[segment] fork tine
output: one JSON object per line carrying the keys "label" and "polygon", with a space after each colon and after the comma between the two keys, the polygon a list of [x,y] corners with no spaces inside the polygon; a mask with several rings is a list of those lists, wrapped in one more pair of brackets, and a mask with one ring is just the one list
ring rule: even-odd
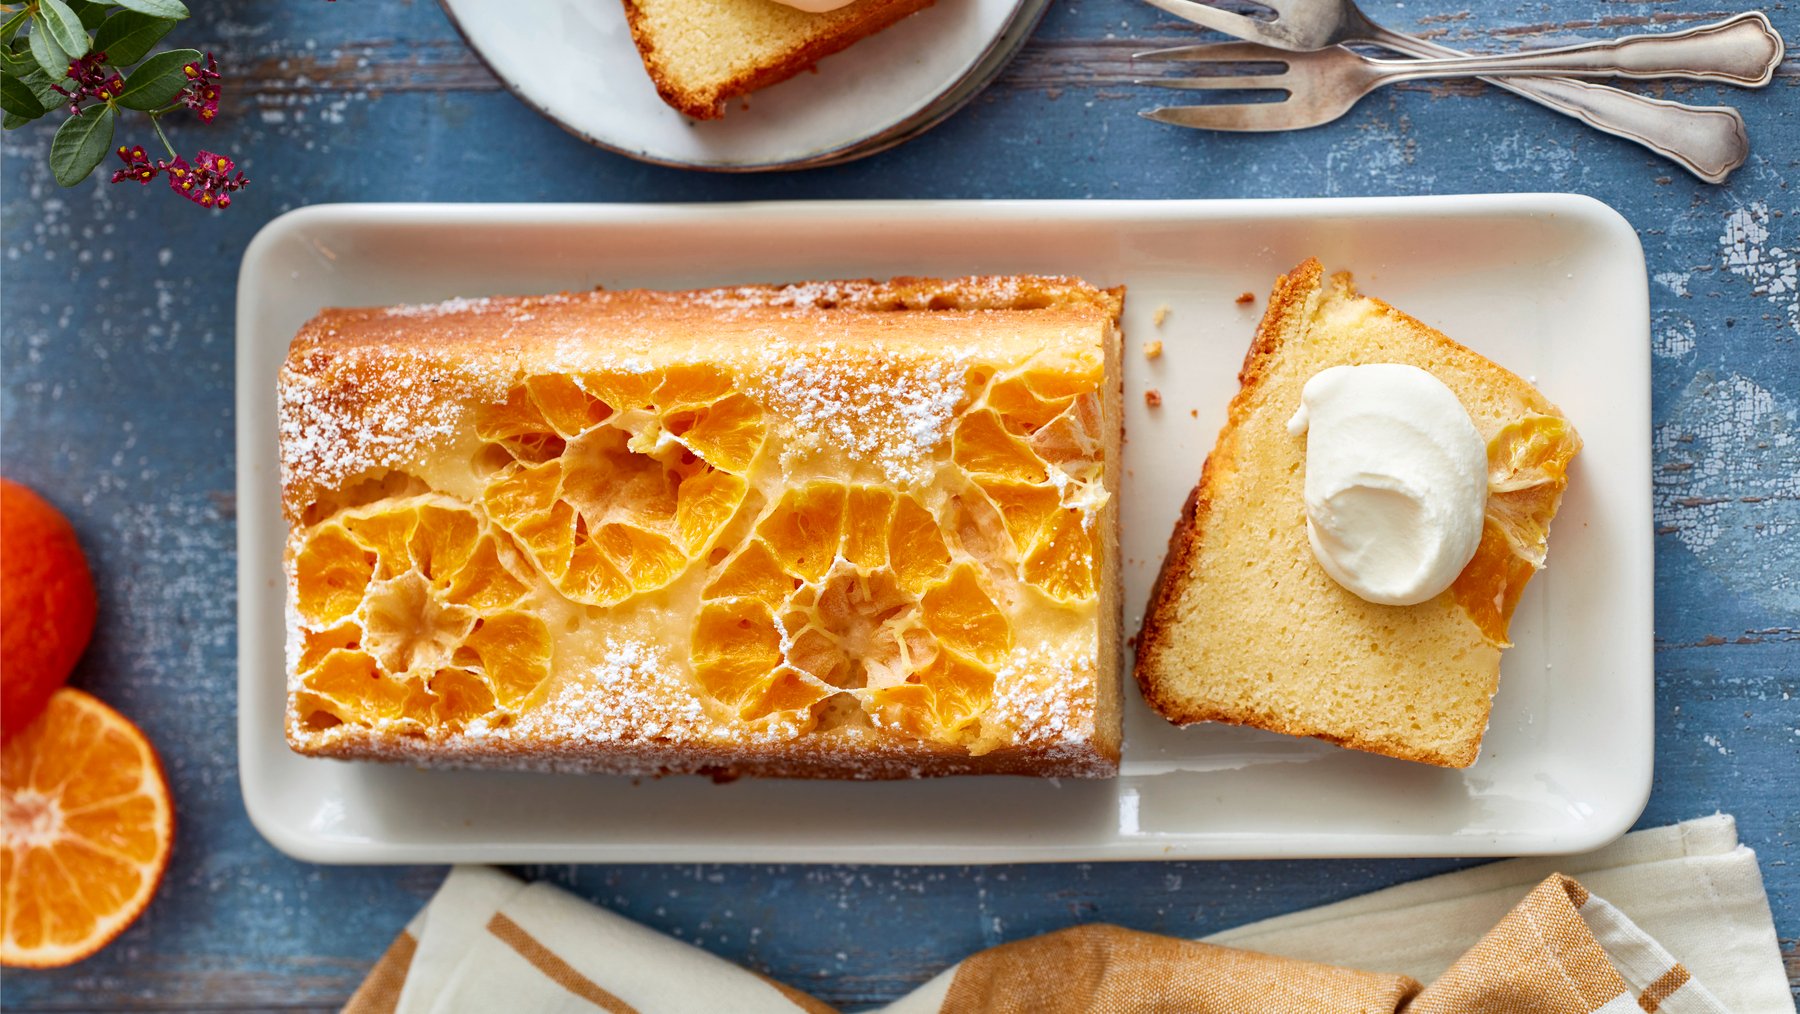
{"label": "fork tine", "polygon": [[1291,130],[1317,125],[1295,117],[1291,102],[1267,102],[1266,103],[1222,104],[1158,108],[1139,112],[1143,118],[1185,127],[1235,132],[1270,132]]}
{"label": "fork tine", "polygon": [[1267,43],[1272,41],[1266,23],[1250,17],[1228,11],[1194,0],[1142,0],[1150,5],[1175,16],[1209,29],[1247,40]]}
{"label": "fork tine", "polygon": [[1132,60],[1152,62],[1207,61],[1215,62],[1274,63],[1288,63],[1297,58],[1297,54],[1250,42],[1227,42],[1190,45],[1149,51],[1133,55]]}
{"label": "fork tine", "polygon": [[1197,76],[1140,79],[1133,83],[1140,85],[1190,90],[1291,90],[1293,82],[1287,75],[1207,75]]}

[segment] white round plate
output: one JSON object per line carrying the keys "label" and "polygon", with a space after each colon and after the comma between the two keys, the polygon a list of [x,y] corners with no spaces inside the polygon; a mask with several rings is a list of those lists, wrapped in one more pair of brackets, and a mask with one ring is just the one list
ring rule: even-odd
{"label": "white round plate", "polygon": [[943,95],[930,107],[884,134],[869,139],[857,147],[790,167],[805,168],[839,165],[888,150],[926,133],[959,111],[997,79],[1025,44],[1048,9],[1050,0],[1024,0],[1014,20],[980,63],[964,80]]}
{"label": "white round plate", "polygon": [[641,160],[670,165],[732,171],[774,169],[841,156],[919,115],[975,72],[1017,16],[1027,0],[943,0],[819,63],[817,69],[732,102],[723,120],[694,122],[661,101],[643,67],[618,0],[439,0],[454,25],[507,88],[565,129],[595,144]]}

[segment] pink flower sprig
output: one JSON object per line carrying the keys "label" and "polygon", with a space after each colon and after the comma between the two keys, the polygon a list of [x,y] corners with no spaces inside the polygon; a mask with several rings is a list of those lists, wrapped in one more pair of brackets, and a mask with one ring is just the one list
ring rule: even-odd
{"label": "pink flower sprig", "polygon": [[205,66],[199,60],[184,66],[184,73],[190,82],[182,91],[182,98],[188,108],[196,113],[204,122],[211,123],[217,114],[221,90],[220,83],[222,76],[218,70],[218,65],[212,53],[205,54]]}
{"label": "pink flower sprig", "polygon": [[172,191],[203,207],[228,208],[232,202],[231,194],[248,186],[250,181],[230,157],[200,149],[193,162],[176,153],[161,130],[160,117],[182,107],[192,110],[203,122],[211,123],[216,116],[222,91],[222,77],[213,54],[208,52],[203,59],[184,64],[182,71],[188,82],[168,107],[150,113],[152,124],[171,157],[151,163],[143,146],[119,146],[115,152],[125,167],[112,173],[111,183],[134,182],[147,184],[159,176],[165,176]]}
{"label": "pink flower sprig", "polygon": [[107,103],[123,92],[125,85],[123,77],[116,72],[109,73],[105,66],[107,53],[97,51],[72,61],[65,76],[74,83],[67,89],[55,83],[48,85],[52,90],[70,100],[67,108],[71,115],[80,115],[82,111],[81,103],[85,98]]}
{"label": "pink flower sprig", "polygon": [[180,156],[151,164],[142,146],[128,147],[121,146],[116,153],[126,167],[113,173],[112,183],[132,181],[147,184],[158,176],[166,174],[170,189],[191,201],[204,207],[228,208],[232,202],[231,194],[247,186],[250,182],[241,171],[234,172],[237,164],[228,157],[201,150],[193,163]]}
{"label": "pink flower sprig", "polygon": [[[137,182],[142,187],[161,177],[173,192],[202,207],[225,208],[250,181],[231,157],[201,148],[191,161],[179,154],[164,130],[170,114],[186,111],[208,125],[218,120],[225,80],[215,55],[190,48],[156,49],[163,38],[191,13],[183,0],[36,0],[25,3],[0,1],[0,84],[4,84],[4,130],[11,131],[53,115],[61,119],[47,148],[49,173],[61,187],[76,187],[106,163],[109,149],[119,158],[110,177],[113,183]],[[153,161],[143,145],[119,141],[118,126],[133,113],[143,114],[168,157]]]}
{"label": "pink flower sprig", "polygon": [[230,158],[202,150],[198,153],[194,166],[178,156],[166,166],[171,189],[197,204],[207,207],[227,208],[231,202],[230,194],[248,185],[249,181],[241,171],[232,176],[236,164]]}
{"label": "pink flower sprig", "polygon": [[146,185],[165,169],[168,163],[153,165],[149,160],[143,146],[120,146],[116,151],[117,156],[125,163],[126,168],[115,171],[110,181],[115,184],[133,180]]}

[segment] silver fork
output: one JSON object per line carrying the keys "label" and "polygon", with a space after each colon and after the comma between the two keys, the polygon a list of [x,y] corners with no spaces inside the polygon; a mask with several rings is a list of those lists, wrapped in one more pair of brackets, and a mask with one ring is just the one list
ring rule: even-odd
{"label": "silver fork", "polygon": [[1673,33],[1635,36],[1517,54],[1400,60],[1376,60],[1342,47],[1298,53],[1275,51],[1253,43],[1229,43],[1184,47],[1145,55],[1150,59],[1195,63],[1221,69],[1242,64],[1282,64],[1286,71],[1270,74],[1221,73],[1145,80],[1139,83],[1179,89],[1224,90],[1279,90],[1287,93],[1284,101],[1164,108],[1145,113],[1150,118],[1186,126],[1220,130],[1261,131],[1301,129],[1329,122],[1348,112],[1359,99],[1382,85],[1417,79],[1495,75],[1557,75],[1645,79],[1671,77],[1706,80],[1748,87],[1766,86],[1780,60],[1783,47],[1764,16],[1755,12]]}
{"label": "silver fork", "polygon": [[[1484,79],[1544,107],[1574,117],[1601,131],[1635,142],[1672,160],[1703,180],[1719,184],[1746,161],[1750,146],[1744,120],[1735,109],[1725,106],[1693,106],[1654,98],[1592,82],[1560,77]],[[1204,27],[1283,50],[1308,51],[1359,41],[1417,57],[1464,55],[1456,49],[1388,29],[1370,20],[1352,0],[1261,0],[1277,17],[1267,22],[1191,0],[1145,0],[1156,7]]]}

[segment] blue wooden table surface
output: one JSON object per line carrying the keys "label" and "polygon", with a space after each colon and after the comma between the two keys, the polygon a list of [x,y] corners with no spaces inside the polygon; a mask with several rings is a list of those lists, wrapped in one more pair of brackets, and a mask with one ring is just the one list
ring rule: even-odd
{"label": "blue wooden table surface", "polygon": [[[582,145],[501,91],[431,3],[228,2],[202,3],[169,42],[217,51],[229,77],[218,125],[180,124],[178,144],[234,154],[255,181],[227,213],[202,211],[162,189],[95,183],[60,191],[43,168],[51,131],[38,125],[4,137],[1,471],[38,488],[70,514],[93,559],[102,607],[97,637],[74,678],[140,722],[164,753],[180,820],[172,867],[148,914],[102,954],[63,972],[8,972],[0,989],[6,1010],[328,1010],[342,1003],[377,954],[437,886],[443,868],[320,868],[278,854],[248,824],[236,779],[232,324],[237,263],[252,233],[280,211],[332,201],[689,201],[814,198],[1270,197],[1559,190],[1591,194],[1617,207],[1640,231],[1652,274],[1656,559],[1656,781],[1641,827],[1727,810],[1760,858],[1791,978],[1800,978],[1800,221],[1800,69],[1791,57],[1766,92],[1668,85],[1668,95],[1743,108],[1757,150],[1728,187],[1705,186],[1641,149],[1594,133],[1494,90],[1461,83],[1382,91],[1334,126],[1292,135],[1204,136],[1138,120],[1153,96],[1132,85],[1131,51],[1191,39],[1183,24],[1127,0],[1062,0],[1000,83],[931,135],[846,168],[733,178],[644,166]],[[1090,920],[1192,936],[1456,867],[1454,860],[952,867],[596,866],[532,869],[620,912],[849,1007],[892,998],[974,948]],[[1392,25],[1480,45],[1535,45],[1732,14],[1699,0],[1467,0],[1468,8],[1379,0],[1369,10]],[[1785,35],[1800,43],[1800,13],[1789,3],[1768,11]]]}

